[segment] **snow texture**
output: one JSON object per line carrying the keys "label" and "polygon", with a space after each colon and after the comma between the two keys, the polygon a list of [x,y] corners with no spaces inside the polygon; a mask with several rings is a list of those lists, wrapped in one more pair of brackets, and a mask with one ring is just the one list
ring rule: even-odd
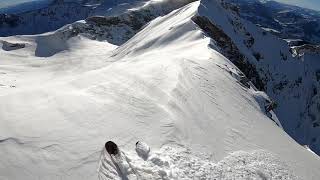
{"label": "snow texture", "polygon": [[[266,32],[260,28],[253,24],[240,18],[232,5],[220,0],[213,1],[207,0],[202,0],[198,12],[198,16],[203,16],[207,18],[227,36],[233,44],[237,47],[239,56],[243,56],[246,62],[248,62],[245,66],[239,67],[248,77],[252,82],[256,81],[255,85],[259,85],[259,89],[265,91],[278,105],[275,112],[285,131],[299,143],[302,145],[307,145],[318,154],[320,153],[320,109],[314,107],[320,107],[319,97],[320,88],[319,84],[320,78],[320,72],[319,53],[307,53],[300,57],[295,57],[291,55],[291,50],[286,41]],[[229,53],[222,53],[229,50],[225,50],[220,46],[213,48],[227,56]],[[245,72],[253,66],[256,74],[251,71]],[[236,64],[237,60],[229,59]],[[260,82],[254,79],[259,76]],[[230,58],[234,54],[229,54]]]}
{"label": "snow texture", "polygon": [[[129,170],[123,170],[120,172],[118,167],[114,165],[109,155],[106,155],[105,151],[102,152],[100,168],[98,169],[100,176],[100,180],[117,179],[139,179],[144,180],[151,179],[201,179],[205,180],[214,179],[273,179],[289,179],[291,180],[298,179],[286,164],[280,161],[278,157],[271,153],[263,150],[257,150],[249,152],[240,151],[234,152],[230,154],[218,162],[214,162],[211,158],[210,154],[201,153],[199,154],[193,154],[189,149],[182,147],[175,146],[177,147],[164,146],[160,150],[151,153],[150,157],[147,159],[142,159],[132,152],[128,153],[124,160],[127,166],[124,166]],[[123,163],[118,166],[123,167]]]}
{"label": "snow texture", "polygon": [[[65,39],[63,35],[56,37],[59,31],[33,36],[18,36],[1,38],[2,42],[19,43],[26,44],[24,48],[7,51],[0,48],[0,180],[31,180],[38,179],[45,180],[60,179],[75,180],[118,179],[122,177],[148,179],[294,179],[317,180],[320,176],[320,158],[293,140],[283,129],[274,112],[270,111],[272,118],[264,109],[266,100],[271,99],[264,93],[258,91],[252,84],[248,86],[241,81],[243,74],[235,65],[218,51],[218,46],[191,18],[204,12],[211,19],[216,15],[204,10],[210,7],[217,15],[223,11],[216,1],[204,1],[192,3],[152,21],[131,39],[119,47],[106,42],[94,41],[80,35]],[[114,160],[123,162],[118,172],[107,153],[101,152],[101,148],[108,139],[118,144],[122,153],[120,158]],[[134,149],[137,141],[145,142],[151,148],[147,158],[141,158]]]}

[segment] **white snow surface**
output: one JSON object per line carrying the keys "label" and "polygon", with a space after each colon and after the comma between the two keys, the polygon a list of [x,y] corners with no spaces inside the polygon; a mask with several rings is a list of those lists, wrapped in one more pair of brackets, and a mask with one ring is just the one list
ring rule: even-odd
{"label": "white snow surface", "polygon": [[142,159],[133,153],[121,154],[125,163],[116,163],[116,166],[111,158],[115,159],[113,155],[112,157],[103,150],[101,154],[101,158],[98,170],[100,180],[113,179],[184,179],[264,179],[298,179],[293,173],[287,165],[282,162],[272,153],[261,150],[249,151],[250,152],[238,151],[230,154],[220,161],[216,163],[212,162],[210,155],[203,153],[195,155],[188,149],[183,147],[175,147],[164,146],[160,150],[153,152],[148,159]]}
{"label": "white snow surface", "polygon": [[[319,127],[320,121],[320,107],[320,103],[319,99],[320,85],[319,73],[320,71],[319,54],[313,53],[307,53],[299,57],[294,57],[290,50],[286,41],[280,39],[272,34],[266,33],[262,29],[251,23],[242,19],[230,8],[221,6],[222,0],[202,0],[201,5],[198,11],[199,15],[206,17],[226,34],[238,48],[241,54],[245,56],[250,64],[254,65],[260,77],[264,82],[264,89],[270,97],[278,103],[278,107],[275,110],[278,117],[285,131],[299,143],[303,145],[307,145],[315,152],[319,155],[320,151],[320,131]],[[257,54],[260,58],[255,57]]]}
{"label": "white snow surface", "polygon": [[[77,36],[65,41],[61,39],[62,46],[55,37],[51,41],[43,37],[52,37],[51,33],[38,36],[18,36],[0,39],[12,43],[25,43],[25,48],[8,51],[0,50],[0,179],[7,180],[61,179],[80,180],[98,179],[100,165],[99,161],[105,161],[107,157],[101,156],[101,149],[106,141],[112,140],[118,144],[140,179],[296,179],[315,180],[320,177],[320,158],[298,144],[268,117],[261,106],[261,100],[267,95],[252,88],[245,88],[235,77],[240,72],[231,62],[216,51],[207,47],[211,42],[190,18],[198,13],[199,2],[194,2],[163,17],[154,20],[128,42],[118,47],[105,42],[98,42]],[[135,151],[134,146],[137,141],[144,141],[152,148],[151,155],[146,159],[140,158]],[[112,172],[109,179],[120,179],[112,165],[104,170]],[[54,53],[49,57],[36,57],[39,47],[42,53]]]}

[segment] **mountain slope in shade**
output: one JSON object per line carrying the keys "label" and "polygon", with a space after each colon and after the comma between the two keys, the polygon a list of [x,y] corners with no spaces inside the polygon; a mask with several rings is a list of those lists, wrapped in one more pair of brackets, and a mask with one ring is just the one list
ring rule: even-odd
{"label": "mountain slope in shade", "polygon": [[136,7],[139,3],[139,7],[140,6],[148,1],[144,0],[117,0],[109,1],[111,0],[93,1],[66,1],[56,0],[51,3],[43,7],[37,9],[24,12],[14,13],[0,13],[0,36],[24,35],[29,34],[36,34],[43,33],[56,30],[67,24],[72,23],[76,21],[85,19],[89,16],[98,15],[110,15],[126,11],[131,8]]}
{"label": "mountain slope in shade", "polygon": [[15,1],[7,1],[6,3],[2,4],[0,4],[0,14],[14,14],[23,13],[23,12],[36,10],[47,7],[50,3],[49,1],[43,0],[36,0],[26,1],[22,2],[18,0],[19,1],[13,0]]}
{"label": "mountain slope in shade", "polygon": [[[288,61],[271,61],[272,57],[262,53],[272,51],[262,46],[259,38],[265,33],[253,25],[237,18],[230,7],[218,1],[201,0],[187,5],[165,16],[156,18],[128,41],[118,46],[109,43],[91,40],[80,34],[65,38],[60,31],[32,36],[20,36],[1,38],[1,43],[7,48],[1,49],[0,82],[0,155],[0,177],[4,179],[98,179],[101,150],[107,140],[114,140],[126,154],[137,173],[149,179],[196,179],[202,177],[206,179],[319,179],[320,158],[297,143],[282,129],[288,125],[272,111],[266,112],[265,108],[272,100],[253,85],[261,83],[258,88],[265,89],[269,94],[273,81],[267,81],[268,76],[263,74],[273,63],[278,66],[287,63],[294,69],[295,63],[308,62],[292,58],[286,43],[267,33],[261,41],[274,43],[274,47],[286,53]],[[146,161],[138,157],[134,149],[137,140],[143,141],[150,145],[153,155]],[[260,52],[266,60],[257,61],[252,52]],[[249,65],[257,70],[248,71],[242,65]],[[119,174],[114,174],[108,179],[120,179]],[[114,172],[114,169],[106,167],[106,172]],[[222,41],[230,44],[221,47]],[[279,104],[280,117],[283,106]],[[44,57],[38,54],[50,54]],[[294,73],[289,70],[282,73]]]}
{"label": "mountain slope in shade", "polygon": [[247,0],[226,0],[236,4],[239,8],[240,16],[245,19],[282,38],[291,40],[293,39],[302,41],[302,43],[311,43],[320,44],[320,12],[318,11],[308,9],[290,5],[284,4],[274,1]]}

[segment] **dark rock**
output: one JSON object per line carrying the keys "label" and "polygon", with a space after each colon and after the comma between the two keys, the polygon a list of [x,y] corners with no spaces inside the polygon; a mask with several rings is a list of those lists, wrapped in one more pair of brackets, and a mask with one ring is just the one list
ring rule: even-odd
{"label": "dark rock", "polygon": [[222,30],[211,22],[209,19],[203,16],[194,16],[192,19],[208,36],[215,40],[217,44],[222,50],[222,54],[225,56],[235,64],[256,87],[260,90],[265,90],[265,84],[260,77],[260,76],[256,69],[255,65],[251,64],[239,50],[228,35],[225,34],[223,30]]}

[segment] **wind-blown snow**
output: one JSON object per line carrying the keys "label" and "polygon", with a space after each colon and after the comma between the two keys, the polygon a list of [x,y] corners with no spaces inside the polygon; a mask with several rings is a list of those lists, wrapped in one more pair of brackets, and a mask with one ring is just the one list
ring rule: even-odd
{"label": "wind-blown snow", "polygon": [[[1,50],[0,81],[0,179],[44,180],[49,179],[98,179],[98,172],[101,149],[107,140],[113,140],[127,153],[132,165],[136,167],[140,173],[150,179],[157,177],[179,179],[219,178],[232,179],[317,179],[320,175],[320,158],[296,143],[274,121],[279,122],[272,112],[273,122],[261,107],[266,95],[252,87],[248,88],[236,80],[241,73],[232,63],[219,53],[207,46],[212,43],[191,19],[198,13],[199,2],[195,2],[173,12],[166,16],[157,18],[126,43],[117,48],[109,43],[89,40],[81,36],[74,37],[65,42],[66,47],[50,57],[35,57],[37,46],[45,45],[48,49],[41,51],[48,53],[56,49],[39,40],[40,36],[26,36],[3,38],[1,39],[13,43],[26,43],[26,48],[9,51]],[[134,146],[138,139],[148,143],[154,152],[164,163],[159,165],[158,161],[145,162],[134,153]]]}

